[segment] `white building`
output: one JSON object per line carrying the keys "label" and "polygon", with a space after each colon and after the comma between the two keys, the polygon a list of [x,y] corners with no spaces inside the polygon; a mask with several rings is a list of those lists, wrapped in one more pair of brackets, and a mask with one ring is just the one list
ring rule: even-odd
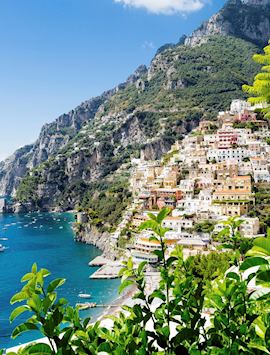
{"label": "white building", "polygon": [[246,110],[250,110],[251,106],[249,102],[240,99],[236,99],[232,101],[230,108],[230,113],[234,115],[234,114],[243,113],[245,109]]}
{"label": "white building", "polygon": [[[260,228],[260,223],[259,218],[255,217],[256,218],[244,217],[239,218],[243,221],[239,229],[242,236],[245,237],[254,237],[258,235]],[[223,230],[226,226],[221,222],[224,222],[228,220],[228,216],[223,216],[215,226],[214,231],[214,233],[218,233]]]}
{"label": "white building", "polygon": [[203,189],[205,190],[201,190],[197,198],[189,197],[189,196],[184,199],[178,201],[177,205],[175,210],[172,211],[172,216],[174,217],[186,215],[190,215],[199,213],[203,212],[207,212],[211,211],[212,207],[212,194],[210,189]]}
{"label": "white building", "polygon": [[209,149],[207,153],[207,158],[209,161],[216,160],[216,162],[222,162],[228,160],[235,160],[239,163],[240,162],[245,158],[249,158],[253,156],[257,156],[257,155],[256,151],[252,152],[244,147],[236,147],[238,148],[220,149]]}
{"label": "white building", "polygon": [[187,193],[193,193],[194,189],[194,180],[186,179],[185,180],[181,180],[179,186],[179,188],[182,192]]}
{"label": "white building", "polygon": [[209,235],[202,235],[204,236],[189,234],[191,233],[182,232],[178,232],[170,231],[165,234],[165,238],[177,240],[177,245],[181,245],[185,248],[186,247],[191,248],[200,249],[204,248],[208,246],[210,242],[210,238]]}
{"label": "white building", "polygon": [[194,223],[192,219],[188,219],[177,217],[173,217],[169,216],[165,218],[163,222],[163,227],[168,228],[176,232],[180,232],[184,229],[188,229],[192,228]]}

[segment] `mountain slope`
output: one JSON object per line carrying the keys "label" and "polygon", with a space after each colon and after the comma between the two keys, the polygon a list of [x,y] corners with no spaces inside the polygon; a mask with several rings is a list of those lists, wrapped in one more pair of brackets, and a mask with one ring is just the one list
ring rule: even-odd
{"label": "mountain slope", "polygon": [[101,105],[97,114],[60,152],[45,162],[24,179],[18,191],[18,199],[23,202],[29,201],[41,208],[60,207],[64,209],[74,208],[82,199],[97,181],[102,184],[106,184],[113,179],[113,174],[125,164],[126,168],[131,157],[137,157],[142,150],[147,158],[154,159],[158,158],[168,150],[171,144],[195,127],[201,118],[213,118],[218,111],[226,109],[233,98],[244,97],[240,87],[252,78],[258,67],[251,60],[252,54],[259,49],[252,44],[238,38],[214,36],[206,44],[193,48],[182,45],[166,50],[154,58],[147,72],[136,81],[130,83],[119,90]]}
{"label": "mountain slope", "polygon": [[108,191],[113,190],[114,198],[121,196],[121,187],[112,186],[115,179],[122,181],[122,192],[126,187],[127,172],[130,159],[137,156],[143,151],[146,158],[155,160],[168,150],[171,144],[193,128],[201,118],[212,118],[221,110],[227,109],[232,99],[244,97],[241,88],[244,83],[251,81],[258,68],[251,59],[254,52],[258,52],[270,34],[269,27],[269,0],[230,0],[219,13],[214,16],[190,37],[184,38],[176,45],[165,45],[157,53],[148,69],[142,65],[125,82],[114,89],[84,103],[68,114],[62,116],[50,125],[45,125],[36,143],[21,149],[5,162],[0,163],[0,193],[4,194],[17,193],[18,202],[31,202],[32,207],[48,209],[54,208],[69,209],[79,204],[86,194],[89,202],[83,204],[84,208],[93,208],[93,200],[102,199],[104,206],[99,206],[99,209],[105,208],[104,216],[109,218],[111,212],[108,202],[113,195]]}
{"label": "mountain slope", "polygon": [[98,97],[88,100],[67,114],[62,115],[52,123],[44,125],[38,139],[34,144],[21,148],[5,161],[0,163],[0,195],[10,195],[14,193],[20,182],[22,177],[31,169],[46,160],[52,155],[59,151],[83,126],[87,122],[94,117],[99,107],[110,94],[109,92]]}

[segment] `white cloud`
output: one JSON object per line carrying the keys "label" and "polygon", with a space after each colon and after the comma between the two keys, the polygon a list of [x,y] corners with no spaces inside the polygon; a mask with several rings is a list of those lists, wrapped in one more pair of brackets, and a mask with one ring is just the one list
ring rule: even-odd
{"label": "white cloud", "polygon": [[156,14],[165,14],[169,15],[177,13],[184,13],[196,11],[201,9],[209,0],[113,0],[117,3],[121,3],[127,6],[138,8],[142,8]]}
{"label": "white cloud", "polygon": [[142,48],[145,49],[155,49],[155,46],[153,42],[149,41],[145,41],[142,45]]}

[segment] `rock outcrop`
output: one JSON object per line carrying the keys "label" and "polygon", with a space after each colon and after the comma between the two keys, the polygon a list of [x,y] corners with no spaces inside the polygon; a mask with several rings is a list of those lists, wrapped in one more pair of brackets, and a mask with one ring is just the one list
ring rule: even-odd
{"label": "rock outcrop", "polygon": [[79,242],[93,245],[100,249],[103,252],[102,255],[110,260],[114,260],[117,254],[115,251],[114,246],[110,243],[113,243],[111,241],[110,234],[105,232],[101,233],[95,228],[91,227],[91,225],[89,224],[85,224],[83,228],[80,232],[76,232],[76,241]]}
{"label": "rock outcrop", "polygon": [[195,31],[194,31],[192,35],[186,38],[185,44],[191,46],[203,44],[213,35],[232,35],[252,42],[260,46],[263,46],[267,44],[270,37],[270,0],[229,0],[221,10],[207,21],[203,23],[201,27]]}

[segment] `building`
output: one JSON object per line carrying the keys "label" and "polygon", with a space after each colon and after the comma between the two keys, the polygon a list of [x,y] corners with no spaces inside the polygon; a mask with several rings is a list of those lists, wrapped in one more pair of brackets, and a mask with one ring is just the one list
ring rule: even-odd
{"label": "building", "polygon": [[131,222],[131,227],[136,228],[138,228],[141,224],[149,219],[147,216],[140,214],[135,214],[132,219]]}
{"label": "building", "polygon": [[250,201],[254,199],[252,194],[252,190],[251,177],[249,176],[234,176],[236,177],[231,177],[224,180],[217,180],[214,182],[215,190],[213,194],[213,200],[215,201],[234,200],[232,201],[245,200]]}
{"label": "building", "polygon": [[173,217],[169,216],[165,218],[163,222],[163,227],[168,228],[172,230],[177,232],[181,232],[184,228],[184,230],[193,228],[194,223],[192,219],[188,219],[177,217]]}
{"label": "building", "polygon": [[224,215],[233,216],[239,216],[247,213],[249,208],[250,203],[254,203],[254,197],[252,193],[251,176],[235,176],[237,177],[228,178],[225,180],[218,180],[214,182],[215,186],[215,190],[213,194],[213,204],[219,205],[220,213]]}
{"label": "building", "polygon": [[[253,218],[245,217],[241,217],[241,221],[243,221],[239,228],[240,234],[244,237],[254,237],[258,235],[260,230],[260,223],[258,218],[257,217]],[[227,221],[228,218],[224,216],[221,221],[220,221],[216,224],[214,229],[214,233],[218,233],[222,231],[225,227],[224,223],[223,222]]]}
{"label": "building", "polygon": [[[131,252],[132,257],[135,262],[147,261],[151,264],[154,264],[158,262],[158,258],[154,253],[154,251],[158,250],[162,250],[162,248],[160,242],[155,240],[150,240],[150,239],[153,235],[153,233],[149,231],[144,231],[137,237],[135,242],[134,247]],[[166,243],[168,247],[176,245],[177,239],[174,236],[166,238]]]}
{"label": "building", "polygon": [[185,232],[180,232],[170,231],[166,233],[165,238],[171,240],[175,240],[177,245],[181,245],[184,249],[185,248],[200,250],[204,250],[209,245],[210,241],[210,239],[208,235],[202,235],[204,236],[196,235]]}
{"label": "building", "polygon": [[218,148],[221,149],[226,149],[230,148],[238,143],[238,135],[237,131],[232,128],[229,128],[225,129],[221,129],[217,131],[217,136]]}
{"label": "building", "polygon": [[236,99],[232,101],[230,108],[230,114],[234,115],[237,114],[242,113],[246,110],[250,110],[251,108],[251,106],[249,102],[240,99]]}
{"label": "building", "polygon": [[225,162],[223,161],[232,160],[236,160],[239,164],[245,158],[250,158],[250,157],[259,155],[259,152],[253,151],[251,151],[245,147],[235,147],[237,148],[219,149],[209,149],[207,153],[207,157],[208,161]]}
{"label": "building", "polygon": [[246,217],[244,218],[240,218],[244,221],[243,222],[240,227],[240,231],[243,236],[246,237],[254,237],[258,235],[260,230],[260,223],[259,218],[255,217],[256,218],[250,218]]}

